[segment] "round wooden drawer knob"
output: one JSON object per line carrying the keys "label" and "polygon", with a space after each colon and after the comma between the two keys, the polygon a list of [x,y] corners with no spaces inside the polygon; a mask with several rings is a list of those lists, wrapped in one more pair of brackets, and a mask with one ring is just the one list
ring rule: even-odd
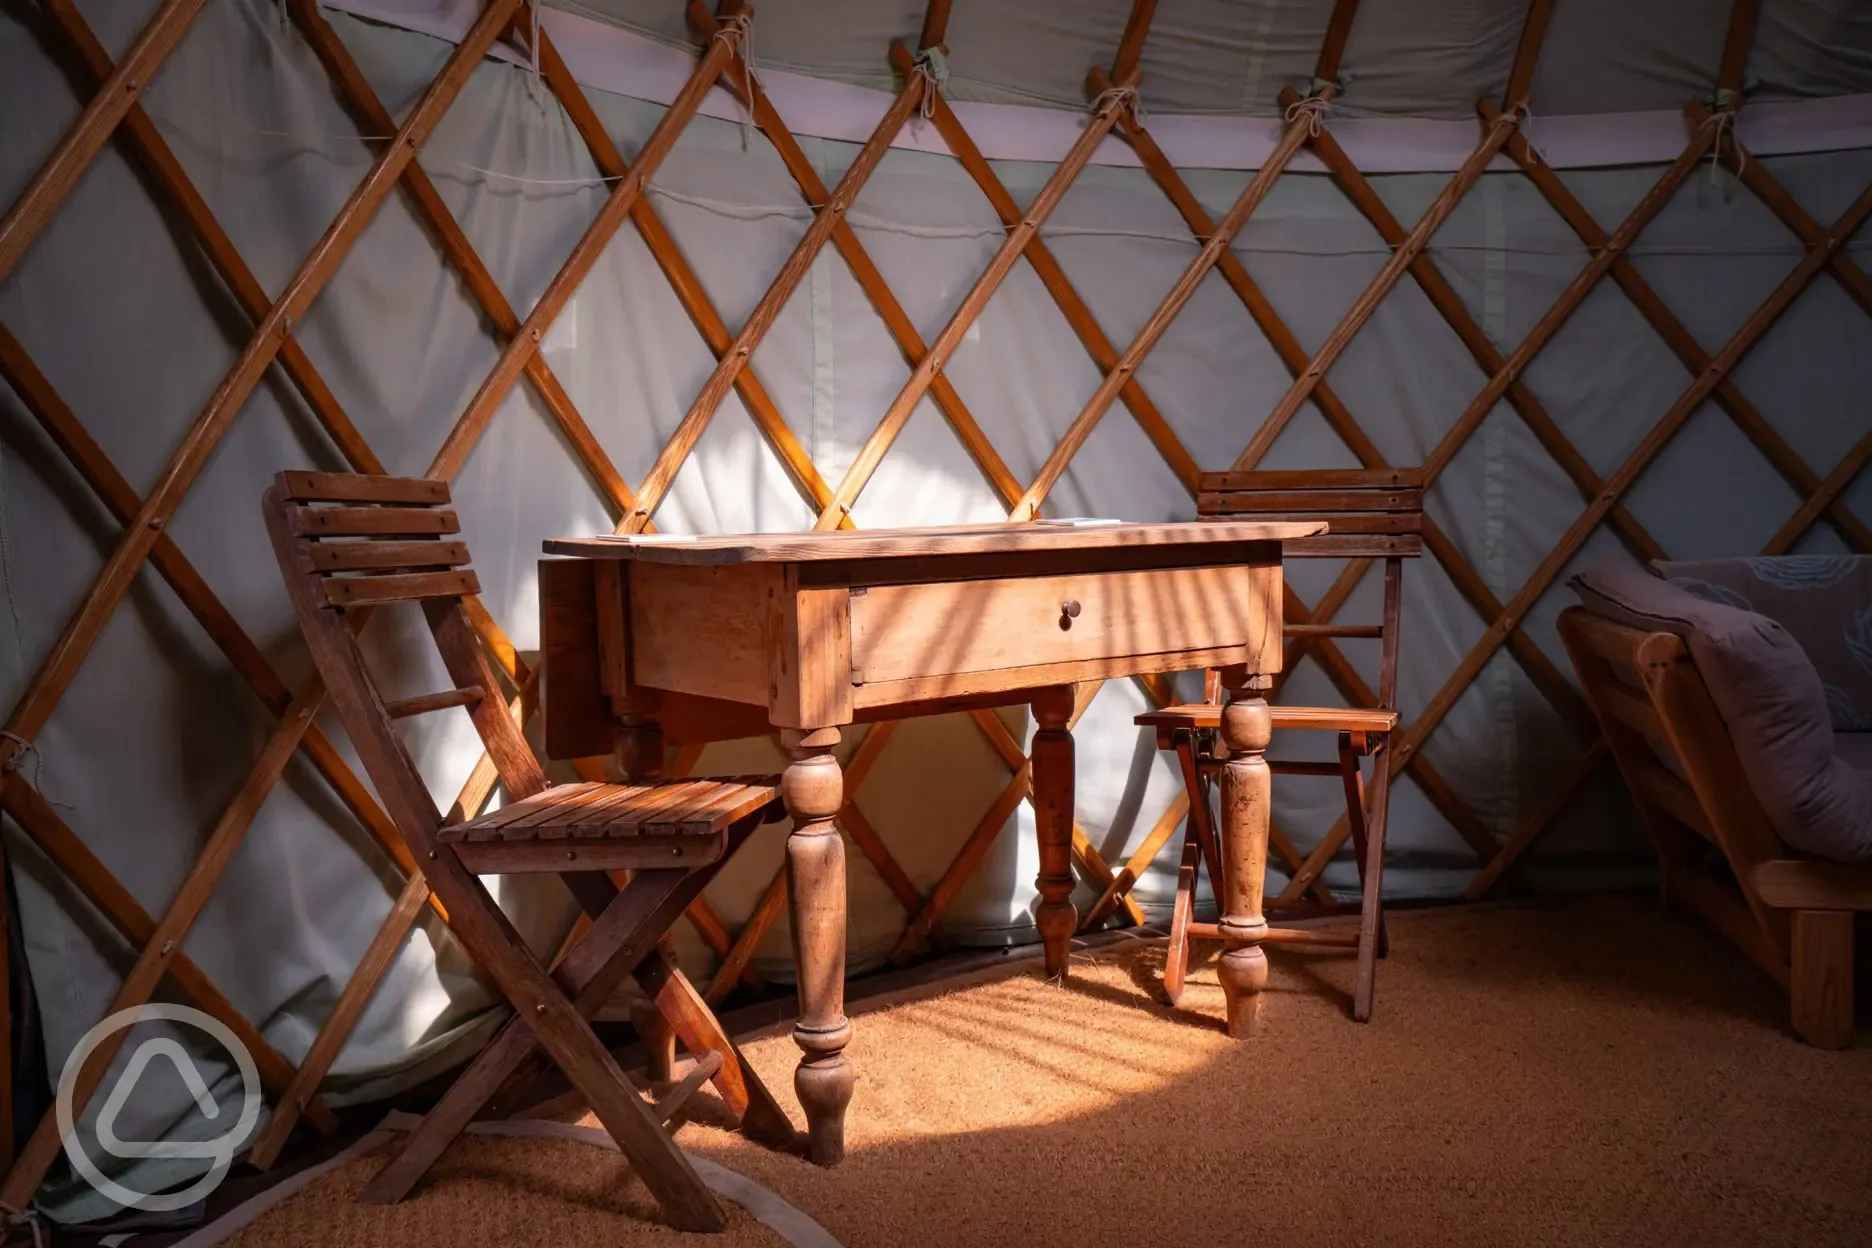
{"label": "round wooden drawer knob", "polygon": [[1061,603],[1061,613],[1059,624],[1062,630],[1070,629],[1072,621],[1081,614],[1081,604],[1075,600],[1068,600]]}

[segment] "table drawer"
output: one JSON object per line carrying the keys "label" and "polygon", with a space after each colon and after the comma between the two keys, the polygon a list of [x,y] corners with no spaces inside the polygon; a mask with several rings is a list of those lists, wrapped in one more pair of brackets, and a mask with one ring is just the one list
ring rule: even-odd
{"label": "table drawer", "polygon": [[1278,569],[1228,565],[880,586],[852,591],[850,606],[853,683],[870,684],[1142,655],[1248,647],[1253,655],[1279,654]]}

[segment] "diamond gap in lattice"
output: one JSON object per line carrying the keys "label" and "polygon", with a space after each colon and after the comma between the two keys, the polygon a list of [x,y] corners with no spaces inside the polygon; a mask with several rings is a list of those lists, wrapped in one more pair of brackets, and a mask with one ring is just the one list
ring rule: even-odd
{"label": "diamond gap in lattice", "polygon": [[1691,416],[1624,497],[1628,507],[1675,559],[1688,559],[1757,554],[1802,501],[1743,434],[1713,402],[1706,402]]}
{"label": "diamond gap in lattice", "polygon": [[700,117],[692,121],[662,166],[649,198],[733,334],[758,304],[809,226],[812,214],[763,138],[760,156],[722,149],[726,135],[705,133],[724,124]]}
{"label": "diamond gap in lattice", "polygon": [[[543,342],[542,354],[618,472],[631,487],[642,481],[716,364],[716,359],[633,223],[623,225]],[[530,381],[521,380],[514,389],[535,394]]]}
{"label": "diamond gap in lattice", "polygon": [[[1220,271],[1212,271],[1203,278],[1191,298],[1138,369],[1137,379],[1200,467],[1206,470],[1227,470],[1291,384],[1293,378]],[[1188,248],[1159,245],[1147,249],[1152,271],[1135,275],[1139,286],[1153,293],[1167,292],[1194,255]],[[1122,397],[1113,410],[1122,410]]]}
{"label": "diamond gap in lattice", "polygon": [[[1839,219],[1872,179],[1872,150],[1843,150],[1801,155],[1758,157],[1751,155],[1751,161],[1760,160],[1762,166],[1803,209],[1824,227]],[[1865,252],[1872,251],[1872,239],[1867,239],[1863,231],[1846,245],[1848,251],[1859,251],[1861,268],[1866,266]]]}
{"label": "diamond gap in lattice", "polygon": [[[1105,681],[1075,728],[1075,805],[1082,831],[1115,871],[1144,840],[1182,789],[1182,779],[1172,754],[1157,749],[1154,730],[1136,727],[1135,716],[1155,707],[1140,685],[1130,680]],[[1155,863],[1169,875],[1166,882],[1160,876],[1153,890],[1166,897],[1173,889],[1178,856],[1167,849],[1158,855]]]}
{"label": "diamond gap in lattice", "polygon": [[[523,68],[483,62],[424,148],[421,161],[443,199],[462,226],[472,246],[522,319],[539,298],[611,194],[591,154],[563,109],[555,104],[543,110],[533,102],[529,75]],[[659,120],[663,110],[640,103],[626,113],[622,125],[607,118],[607,127],[626,151]]]}
{"label": "diamond gap in lattice", "polygon": [[[1401,874],[1410,880],[1410,896],[1456,896],[1476,871],[1478,856],[1418,785],[1409,769],[1393,780],[1390,790],[1386,850],[1388,880],[1396,881]],[[1341,896],[1357,896],[1358,878],[1348,841],[1325,876],[1330,887]],[[1322,839],[1319,835],[1294,836],[1301,853],[1308,853]],[[1343,816],[1343,790],[1334,820]]]}
{"label": "diamond gap in lattice", "polygon": [[1703,347],[1712,355],[1747,321],[1802,258],[1805,248],[1772,214],[1725,169],[1712,182],[1707,163],[1691,175],[1630,249],[1632,262]]}
{"label": "diamond gap in lattice", "polygon": [[[1827,556],[1860,554],[1840,534],[1838,530],[1824,517],[1799,538],[1787,553],[1806,556],[1816,555]],[[1860,515],[1872,514],[1872,509],[1862,505],[1857,509]]]}
{"label": "diamond gap in lattice", "polygon": [[1398,694],[1401,713],[1407,728],[1485,633],[1487,624],[1453,582],[1439,560],[1427,554],[1407,562],[1403,577],[1401,604],[1402,624]]}
{"label": "diamond gap in lattice", "polygon": [[[1490,699],[1504,708],[1513,738],[1513,756],[1501,758],[1503,775],[1512,778],[1506,787],[1506,798],[1491,817],[1488,809],[1479,799],[1475,809],[1499,833],[1505,834],[1535,814],[1564,776],[1576,766],[1598,733],[1577,731],[1515,659],[1504,652],[1498,654],[1476,681],[1487,689]],[[1464,797],[1474,796],[1453,777],[1449,777]],[[1550,591],[1573,599],[1570,590]],[[1558,660],[1566,671],[1565,656],[1561,650]]]}
{"label": "diamond gap in lattice", "polygon": [[1522,716],[1536,714],[1533,701],[1546,705],[1546,699],[1526,679],[1514,657],[1504,649],[1498,650],[1457,698],[1420,752],[1492,833],[1503,837],[1511,831],[1524,804],[1530,809],[1546,794],[1546,790],[1523,790],[1522,774],[1532,743],[1523,736]]}
{"label": "diamond gap in lattice", "polygon": [[1449,431],[1487,379],[1455,331],[1411,277],[1405,275],[1380,303],[1329,372],[1328,381],[1390,463],[1421,464]]}
{"label": "diamond gap in lattice", "polygon": [[1577,682],[1577,676],[1558,634],[1557,621],[1562,611],[1579,603],[1580,599],[1569,583],[1574,576],[1598,567],[1609,565],[1630,565],[1641,561],[1606,526],[1600,525],[1555,577],[1551,587],[1537,599],[1523,618],[1522,627],[1559,669]]}
{"label": "diamond gap in lattice", "polygon": [[1590,502],[1505,401],[1497,404],[1442,472],[1432,490],[1429,511],[1499,599],[1507,603],[1523,585]]}
{"label": "diamond gap in lattice", "polygon": [[[1012,774],[968,715],[916,717],[902,721],[856,794],[856,802],[919,892],[927,897],[954,858],[958,848],[1001,796]],[[1024,737],[1029,717],[1024,706],[997,711],[1018,741]],[[847,731],[847,740],[861,741],[861,731]],[[882,913],[902,914],[894,901]]]}
{"label": "diamond gap in lattice", "polygon": [[1528,178],[1518,174],[1486,174],[1459,204],[1430,251],[1438,268],[1496,347],[1505,355],[1521,343],[1562,294],[1568,284],[1592,259],[1583,242]]}
{"label": "diamond gap in lattice", "polygon": [[[851,510],[852,519],[859,528],[888,528],[937,524],[992,523],[1006,520],[1007,508],[933,401],[926,396],[919,402]],[[873,424],[879,413],[870,414]]]}
{"label": "diamond gap in lattice", "polygon": [[[381,845],[362,829],[303,755],[294,756],[234,864],[254,881],[244,887],[230,879],[217,889],[190,945],[191,956],[208,966],[230,949],[229,966],[212,965],[208,973],[257,1019],[284,1054],[306,1051],[390,908],[404,880]],[[338,1071],[372,1072],[401,1050],[413,1034],[434,1034],[460,1024],[495,1003],[476,969],[432,912],[425,913],[353,1032],[362,1042],[348,1044]],[[288,929],[303,936],[304,947],[273,939],[263,962],[238,940],[215,939],[214,932],[271,932],[279,923],[282,906],[295,915]],[[535,947],[548,943],[569,916],[549,890],[539,890],[534,900],[549,903],[537,922],[527,910],[515,909]],[[334,715],[325,725],[335,743],[346,744]],[[306,910],[309,898],[318,898],[316,915]]]}
{"label": "diamond gap in lattice", "polygon": [[537,566],[543,541],[555,537],[610,533],[614,520],[606,502],[535,394],[527,387],[517,387],[503,402],[453,483],[452,496],[481,586],[480,599],[518,648],[530,651],[538,646]]}
{"label": "diamond gap in lattice", "polygon": [[1116,404],[1090,433],[1041,507],[1041,515],[1055,517],[1092,516],[1144,521],[1187,520],[1195,517],[1195,501],[1160,453],[1122,404]]}
{"label": "diamond gap in lattice", "polygon": [[[1839,495],[1860,519],[1872,522],[1872,470],[1860,469],[1858,474]],[[1808,532],[1809,536],[1817,530],[1833,531],[1833,527],[1823,518]]]}
{"label": "diamond gap in lattice", "polygon": [[[1016,480],[1024,484],[1034,477],[1103,379],[1100,371],[1031,266],[1022,261],[1015,264],[968,336],[958,346],[945,372],[986,432]],[[1116,420],[1132,423],[1121,402],[1113,404],[1100,426]]]}
{"label": "diamond gap in lattice", "polygon": [[[986,198],[950,156],[893,149],[887,152],[847,213],[847,220],[861,239],[886,284],[926,343],[933,341],[988,266],[1006,235]],[[852,146],[826,144],[827,149]]]}
{"label": "diamond gap in lattice", "polygon": [[[147,113],[264,289],[276,297],[334,218],[382,148],[343,105],[330,76],[296,28],[282,32],[278,10],[250,4],[208,4],[141,98]],[[413,104],[454,50],[446,42],[373,27],[354,46],[393,46],[359,62],[367,77],[397,112]],[[114,24],[116,5],[91,5],[87,14],[105,47],[118,48],[105,29]],[[339,33],[356,34],[360,24],[344,17]]]}
{"label": "diamond gap in lattice", "polygon": [[[825,480],[834,485],[846,474],[863,442],[910,377],[910,363],[845,261],[828,248],[808,276],[814,311],[809,357],[798,364],[809,369],[811,405],[798,413],[798,433]],[[889,230],[855,231],[870,256],[911,241]]]}
{"label": "diamond gap in lattice", "polygon": [[27,413],[24,401],[0,378],[0,465],[8,525],[17,525],[19,516],[35,517],[32,540],[10,543],[13,612],[0,616],[0,692],[10,699],[18,697],[95,579],[109,550],[121,539],[123,530],[60,450]]}
{"label": "diamond gap in lattice", "polygon": [[[1329,424],[1310,398],[1289,422],[1256,466],[1268,470],[1311,470],[1356,469],[1363,466],[1336,430]],[[1252,422],[1247,414],[1243,414],[1241,428],[1248,428]]]}
{"label": "diamond gap in lattice", "polygon": [[[732,932],[738,932],[782,862],[785,834],[791,825],[784,821],[756,832],[757,842],[766,845],[759,862],[738,853],[709,884],[704,896],[710,907],[722,918]],[[696,776],[724,776],[774,774],[784,769],[787,760],[774,737],[764,736],[714,744],[706,746],[688,774]],[[707,972],[720,962],[718,956],[704,943],[690,924],[680,923],[673,929],[681,963],[700,988],[707,984]],[[862,732],[848,732],[836,751],[842,762],[848,763]],[[857,878],[856,852],[848,849],[848,873]],[[784,918],[775,926],[784,931]]]}
{"label": "diamond gap in lattice", "polygon": [[[1102,330],[1120,354],[1130,344],[1197,253],[1198,245],[1165,197],[1153,187],[1149,200],[1127,187],[1122,195],[1103,185],[1094,185],[1066,198],[1041,232],[1048,248]],[[1092,166],[1081,174],[1082,181],[1101,171]]]}
{"label": "diamond gap in lattice", "polygon": [[1732,380],[1768,422],[1822,479],[1864,435],[1869,422],[1866,395],[1872,392],[1872,319],[1829,273],[1824,273],[1792,304],[1733,371]]}
{"label": "diamond gap in lattice", "polygon": [[1604,763],[1547,825],[1547,829],[1517,861],[1510,875],[1536,891],[1546,893],[1580,892],[1589,889],[1648,889],[1657,886],[1657,857],[1653,842],[1633,803],[1627,785],[1613,762]]}
{"label": "diamond gap in lattice", "polygon": [[[92,662],[83,665],[40,736],[38,754],[21,772],[66,808],[58,812],[151,911],[158,914],[236,788],[272,718],[230,669],[166,585],[145,570],[100,635]],[[59,549],[66,523],[48,520],[33,541],[14,544],[16,586],[32,568],[36,550],[46,547],[45,558],[73,558],[78,548]],[[66,618],[35,609],[30,597],[18,607],[27,625],[62,625]],[[110,828],[137,828],[136,837],[109,836]],[[92,555],[73,560],[93,577]],[[56,505],[39,515],[59,515]]]}
{"label": "diamond gap in lattice", "polygon": [[[268,376],[268,383],[255,389],[182,500],[165,529],[218,597],[282,672],[310,671],[303,664],[304,646],[284,592],[276,558],[261,521],[260,499],[281,468],[348,468],[275,369]],[[138,576],[151,582],[157,574],[147,563]],[[217,653],[213,666],[223,670],[227,661]],[[239,679],[229,669],[227,680]],[[107,421],[112,425],[135,422]]]}
{"label": "diamond gap in lattice", "polygon": [[811,528],[815,514],[737,394],[730,391],[678,471],[667,496],[654,517],[659,530],[686,533],[788,532]]}
{"label": "diamond gap in lattice", "polygon": [[[193,255],[192,242],[174,231],[119,148],[109,144],[0,289],[0,317],[65,402],[139,494],[150,489],[247,335],[248,326]],[[106,419],[124,403],[125,377],[134,377],[139,419]]]}
{"label": "diamond gap in lattice", "polygon": [[[1318,349],[1383,265],[1391,249],[1329,176],[1288,172],[1278,178],[1236,237],[1234,249],[1300,344],[1310,352]],[[1220,220],[1252,175],[1201,171],[1191,173],[1188,184],[1214,220]]]}
{"label": "diamond gap in lattice", "polygon": [[[737,936],[746,925],[776,874],[784,868],[788,822],[759,826],[744,845],[726,862],[704,895],[730,933]],[[757,945],[749,964],[764,978],[788,982],[794,978],[790,947],[790,908],[783,904]],[[701,968],[715,966],[719,960],[710,953],[685,964],[692,974]],[[696,974],[698,991],[705,987],[708,980]],[[856,852],[848,846],[847,857],[848,867]]]}
{"label": "diamond gap in lattice", "polygon": [[1641,312],[1609,276],[1598,283],[1523,372],[1523,382],[1596,472],[1608,479],[1640,443],[1655,420],[1663,415],[1694,378]]}
{"label": "diamond gap in lattice", "polygon": [[1035,271],[1022,260],[1017,260],[969,333],[960,343],[945,372],[1018,481],[1031,481],[1104,378]]}
{"label": "diamond gap in lattice", "polygon": [[[834,332],[828,296],[833,270],[850,272],[829,241],[784,303],[749,359],[749,363],[796,439],[810,456],[814,449],[816,427],[829,412],[822,413],[815,383],[823,381],[834,393],[825,397],[835,402],[837,357],[833,356],[824,370],[819,369],[820,334]],[[849,311],[871,322],[880,332],[872,345],[900,359],[873,310],[852,307]]]}
{"label": "diamond gap in lattice", "polygon": [[21,19],[26,10],[0,6],[0,44],[9,72],[0,82],[0,113],[9,119],[4,143],[0,143],[0,200],[11,206],[74,123],[89,100],[76,94],[61,59],[53,55],[38,30],[51,24],[36,14],[29,21]]}

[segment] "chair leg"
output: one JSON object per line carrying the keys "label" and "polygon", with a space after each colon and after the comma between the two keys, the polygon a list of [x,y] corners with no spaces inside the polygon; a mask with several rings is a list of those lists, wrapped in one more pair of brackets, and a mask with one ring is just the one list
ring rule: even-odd
{"label": "chair leg", "polygon": [[1189,953],[1188,933],[1193,911],[1200,851],[1195,833],[1192,829],[1186,832],[1179,869],[1164,970],[1163,987],[1169,1003],[1174,1006],[1179,1003],[1187,974]]}
{"label": "chair leg", "polygon": [[446,853],[430,875],[468,952],[492,976],[519,1010],[360,1194],[366,1203],[393,1203],[405,1197],[446,1147],[539,1045],[561,1067],[638,1170],[673,1225],[689,1230],[719,1230],[723,1224],[720,1208],[642,1102],[585,1021],[655,946],[647,934],[661,935],[699,887],[697,871],[640,871],[616,897],[550,976],[531,959],[480,884]]}
{"label": "chair leg", "polygon": [[1354,993],[1353,1016],[1356,1021],[1368,1021],[1372,1012],[1375,989],[1376,959],[1388,953],[1388,937],[1382,907],[1385,838],[1388,816],[1389,766],[1383,746],[1374,752],[1374,777],[1369,796],[1369,806],[1363,809],[1366,841],[1361,858],[1361,913],[1358,960]]}
{"label": "chair leg", "polygon": [[676,1058],[676,1034],[651,999],[640,998],[633,1001],[631,1008],[631,1021],[645,1047],[645,1075],[651,1086],[660,1088],[674,1081],[674,1069]]}
{"label": "chair leg", "polygon": [[1175,750],[1189,799],[1188,827],[1178,878],[1177,894],[1173,910],[1171,940],[1166,954],[1165,993],[1173,1007],[1180,999],[1188,971],[1188,928],[1193,916],[1197,879],[1203,858],[1207,857],[1212,881],[1219,878],[1220,862],[1216,854],[1216,839],[1211,825],[1207,783],[1196,762],[1194,733],[1178,733]]}
{"label": "chair leg", "polygon": [[[660,945],[631,971],[646,1001],[652,1005],[668,1033],[698,1058],[713,1052],[724,1060],[711,1079],[726,1108],[740,1121],[742,1132],[752,1140],[775,1146],[790,1146],[796,1137],[793,1123],[723,1029],[708,1003]],[[530,1087],[550,1069],[550,1063],[536,1051],[477,1115],[483,1118],[506,1118],[515,1112]],[[602,873],[583,873],[561,877],[582,908],[593,918],[603,913],[618,890]],[[684,888],[684,906],[698,894],[727,860],[699,870]],[[748,832],[737,828],[731,841],[730,856]]]}
{"label": "chair leg", "polygon": [[752,1140],[776,1146],[791,1146],[797,1134],[791,1120],[738,1048],[725,1032],[704,997],[673,963],[656,950],[633,973],[642,991],[654,1002],[660,1014],[688,1050],[699,1059],[711,1054],[723,1060],[711,1077],[718,1094],[731,1112],[740,1119],[742,1133]]}
{"label": "chair leg", "polygon": [[1851,1043],[1854,1025],[1854,915],[1848,911],[1797,910],[1792,913],[1790,984],[1791,1019],[1794,1030],[1812,1046],[1824,1049],[1843,1049]]}

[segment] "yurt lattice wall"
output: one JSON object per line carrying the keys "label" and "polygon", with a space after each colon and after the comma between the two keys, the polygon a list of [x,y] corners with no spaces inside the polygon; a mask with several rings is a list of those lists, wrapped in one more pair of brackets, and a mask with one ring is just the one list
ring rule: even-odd
{"label": "yurt lattice wall", "polygon": [[[1574,683],[1526,626],[1575,560],[1602,531],[1647,560],[1668,552],[1626,504],[1629,492],[1703,406],[1712,401],[1799,499],[1763,550],[1786,553],[1821,525],[1854,550],[1872,550],[1872,534],[1845,496],[1872,453],[1872,421],[1851,413],[1858,435],[1836,464],[1810,464],[1737,384],[1738,365],[1822,275],[1872,313],[1872,282],[1846,249],[1872,207],[1870,186],[1827,223],[1806,210],[1735,134],[1757,3],[1734,0],[1710,101],[1686,105],[1688,144],[1621,221],[1599,220],[1541,155],[1529,104],[1552,0],[1529,4],[1501,98],[1480,101],[1480,141],[1414,223],[1407,224],[1334,138],[1341,57],[1361,15],[1358,0],[1336,0],[1306,96],[1286,90],[1280,141],[1224,212],[1215,215],[1159,145],[1138,102],[1138,65],[1157,5],[1137,0],[1109,64],[1091,70],[1089,117],[1036,194],[1018,199],[941,92],[942,57],[890,47],[900,88],[870,137],[834,178],[794,135],[747,65],[753,15],[727,0],[719,13],[688,5],[702,47],[686,82],[629,160],[524,0],[490,0],[400,120],[314,0],[288,0],[285,11],[371,150],[368,170],[304,255],[263,281],[142,101],[207,0],[162,0],[128,48],[113,58],[71,0],[45,0],[34,18],[89,102],[0,221],[0,285],[8,281],[113,140],[130,156],[204,273],[203,287],[242,316],[238,350],[161,468],[140,489],[16,336],[0,325],[0,379],[92,497],[71,499],[74,512],[108,514],[107,556],[52,642],[37,652],[0,744],[5,811],[34,853],[132,951],[108,1010],[174,993],[225,1023],[254,1053],[276,1111],[259,1150],[270,1158],[300,1116],[321,1131],[335,1122],[317,1090],[430,901],[419,873],[342,745],[319,727],[320,685],[280,666],[277,638],[256,639],[177,539],[172,523],[256,393],[283,378],[325,443],[315,453],[366,473],[409,469],[407,448],[382,457],[301,334],[310,312],[386,203],[401,196],[495,344],[497,356],[426,463],[428,476],[456,480],[523,380],[623,532],[647,531],[733,395],[820,529],[853,528],[881,465],[927,398],[1014,522],[1035,518],[1117,403],[1193,501],[1199,470],[1258,466],[1297,418],[1322,420],[1357,465],[1386,467],[1379,412],[1353,412],[1328,377],[1385,299],[1409,277],[1473,362],[1475,391],[1419,465],[1433,485],[1504,403],[1578,494],[1580,508],[1520,586],[1505,594],[1437,520],[1427,519],[1426,547],[1482,630],[1410,719],[1389,762],[1468,845],[1477,864],[1466,895],[1486,897],[1607,764],[1606,748]],[[36,778],[45,729],[148,569],[153,570],[273,721],[188,868],[152,907],[96,851],[107,830],[70,823]],[[184,947],[288,769],[306,763],[396,870],[387,913],[310,1041],[289,1058]],[[562,110],[603,180],[602,202],[545,285],[513,303],[419,158],[482,62],[504,40],[537,65],[537,97]],[[634,487],[547,357],[554,330],[619,234],[634,232],[717,364]],[[717,83],[740,99],[812,215],[763,293],[721,301],[648,194],[659,169]],[[831,474],[761,379],[758,350],[829,244],[902,357],[906,379],[842,471]],[[904,126],[931,124],[1005,229],[989,263],[927,336],[847,216]],[[1725,342],[1706,348],[1630,259],[1633,246],[1686,183],[1714,160],[1799,241],[1801,259]],[[1108,134],[1127,143],[1195,244],[1194,256],[1135,333],[1114,337],[1049,244],[1045,226]],[[1039,282],[1097,373],[1098,383],[1025,481],[997,449],[997,422],[978,414],[947,370],[1006,281],[1021,270]],[[1500,344],[1438,265],[1431,242],[1496,159],[1505,155],[1577,238],[1587,262],[1520,340]],[[1608,472],[1570,435],[1527,380],[1530,367],[1609,278],[1690,379]],[[1233,244],[1300,152],[1311,152],[1389,251],[1375,276],[1326,335],[1295,332]],[[1242,445],[1232,463],[1200,461],[1147,390],[1144,363],[1203,285],[1219,277],[1292,379],[1270,412],[1237,413]],[[1504,651],[1584,746],[1505,838],[1427,756],[1432,734]],[[869,729],[849,758],[842,826],[904,918],[888,957],[906,961],[942,935],[944,918],[1032,792],[1018,725],[983,711],[968,718],[1006,778],[941,870],[922,882],[859,804],[866,781],[903,734],[892,722]],[[1082,908],[1084,927],[1145,921],[1134,891],[1188,812],[1179,792],[1120,856],[1078,828],[1074,860],[1096,900]],[[785,877],[776,871],[737,921],[699,900],[688,917],[717,960],[701,992],[712,1001],[758,978],[753,958],[785,909]],[[1343,819],[1327,829],[1275,828],[1288,896],[1320,892],[1349,831]],[[538,709],[538,673],[505,623],[475,603],[475,621],[522,723]],[[1288,671],[1319,670],[1351,702],[1372,699],[1360,666],[1329,638],[1290,642]],[[10,1171],[0,1201],[21,1209],[57,1158],[59,1133],[49,1114]],[[1289,586],[1289,623],[1335,621],[1360,592],[1370,562],[1351,561],[1311,603]],[[472,815],[494,798],[495,775],[484,756],[460,785],[453,809]],[[943,46],[950,5],[931,0],[917,46]],[[87,345],[101,370],[112,367],[108,335]],[[1172,701],[1172,681],[1149,681],[1149,699]],[[676,775],[697,765],[699,750],[673,759]],[[1082,716],[1100,691],[1080,690]]]}

